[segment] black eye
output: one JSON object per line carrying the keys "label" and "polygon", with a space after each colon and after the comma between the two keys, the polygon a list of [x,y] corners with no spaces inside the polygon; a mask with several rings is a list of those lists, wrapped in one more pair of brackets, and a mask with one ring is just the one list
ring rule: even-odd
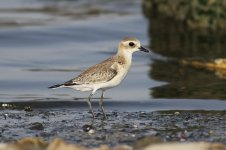
{"label": "black eye", "polygon": [[135,44],[132,42],[130,42],[129,45],[131,47],[133,47]]}

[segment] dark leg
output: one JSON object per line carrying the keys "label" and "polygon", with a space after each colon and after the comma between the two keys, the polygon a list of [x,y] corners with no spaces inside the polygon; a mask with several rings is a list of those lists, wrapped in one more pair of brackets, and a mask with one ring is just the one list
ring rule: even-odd
{"label": "dark leg", "polygon": [[87,102],[89,106],[89,112],[91,112],[93,117],[94,118],[95,118],[94,113],[92,108],[91,99],[93,94],[90,94],[88,98],[88,101]]}
{"label": "dark leg", "polygon": [[104,91],[102,89],[102,93],[101,98],[99,102],[99,106],[104,116],[104,120],[105,119],[107,118],[105,112],[104,113],[103,103],[103,99]]}

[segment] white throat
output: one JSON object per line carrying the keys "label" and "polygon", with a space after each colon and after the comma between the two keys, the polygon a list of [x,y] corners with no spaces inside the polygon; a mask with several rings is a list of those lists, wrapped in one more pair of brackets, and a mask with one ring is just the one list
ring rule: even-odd
{"label": "white throat", "polygon": [[124,57],[128,63],[131,63],[132,61],[132,56],[133,52],[124,50],[125,51],[121,51],[116,54],[123,57]]}
{"label": "white throat", "polygon": [[129,51],[124,51],[123,54],[124,52],[124,56],[127,60],[131,60],[132,62],[132,55],[133,53]]}

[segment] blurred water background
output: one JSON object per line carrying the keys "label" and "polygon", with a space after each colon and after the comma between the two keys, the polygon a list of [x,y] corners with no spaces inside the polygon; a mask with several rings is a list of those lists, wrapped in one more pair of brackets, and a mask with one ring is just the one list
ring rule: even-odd
{"label": "blurred water background", "polygon": [[[113,89],[106,92],[106,101],[115,101],[112,105],[113,109],[123,109],[127,107],[139,111],[145,110],[152,111],[156,110],[185,109],[189,109],[226,110],[226,104],[225,100],[226,94],[224,69],[220,71],[215,69],[198,68],[181,64],[181,60],[186,60],[192,58],[196,58],[207,61],[225,57],[225,53],[224,32],[220,32],[210,31],[206,32],[194,30],[189,30],[182,22],[181,24],[168,17],[164,17],[159,11],[154,9],[158,3],[152,3],[151,1],[129,0],[116,0],[112,1],[102,0],[6,0],[0,0],[0,98],[0,102],[22,102],[37,103],[41,102],[58,101],[61,107],[65,104],[59,102],[66,101],[71,101],[75,102],[79,100],[85,101],[89,93],[76,92],[68,89],[50,90],[46,87],[66,81],[74,77],[88,67],[101,61],[114,54],[117,50],[118,43],[124,36],[133,36],[139,38],[144,47],[152,48],[152,50],[157,53],[151,56],[143,53],[137,53],[134,55],[132,68],[127,77],[121,85]],[[94,97],[98,98],[100,93],[97,93]],[[120,101],[124,101],[122,106]]]}

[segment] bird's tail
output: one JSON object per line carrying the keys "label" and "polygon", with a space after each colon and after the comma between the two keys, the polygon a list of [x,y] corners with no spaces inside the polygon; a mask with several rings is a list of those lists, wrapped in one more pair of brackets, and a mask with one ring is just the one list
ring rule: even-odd
{"label": "bird's tail", "polygon": [[50,89],[54,89],[59,88],[65,86],[62,84],[58,84],[48,87]]}

